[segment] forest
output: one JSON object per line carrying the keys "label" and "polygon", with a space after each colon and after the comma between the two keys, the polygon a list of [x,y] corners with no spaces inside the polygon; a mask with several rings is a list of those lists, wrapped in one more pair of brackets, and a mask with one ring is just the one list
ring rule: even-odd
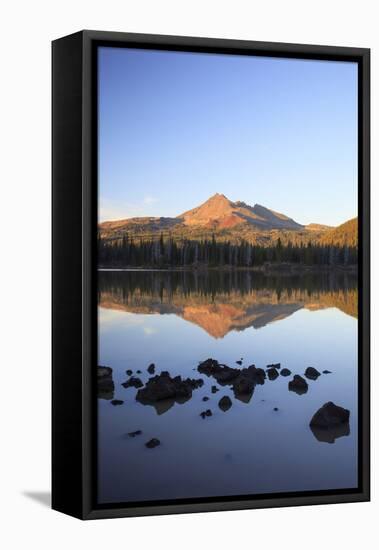
{"label": "forest", "polygon": [[211,239],[199,240],[188,240],[176,241],[161,234],[159,238],[153,239],[135,239],[126,235],[119,239],[110,239],[104,240],[98,237],[98,267],[143,267],[147,268],[198,267],[214,268],[219,267],[244,268],[252,268],[268,264],[302,264],[308,266],[355,266],[358,262],[358,252],[357,247],[315,243],[308,241],[294,244],[290,242],[283,244],[279,237],[275,245],[265,246],[253,244],[243,240],[238,245],[227,241],[217,241],[214,235]]}

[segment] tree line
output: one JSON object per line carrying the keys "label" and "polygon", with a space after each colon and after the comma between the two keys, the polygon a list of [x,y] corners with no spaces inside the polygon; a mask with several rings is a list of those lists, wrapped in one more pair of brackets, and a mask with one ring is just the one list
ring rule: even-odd
{"label": "tree line", "polygon": [[221,267],[225,266],[236,267],[249,267],[260,266],[266,263],[291,263],[309,265],[332,266],[349,266],[357,264],[357,247],[346,246],[324,245],[310,242],[297,244],[289,242],[284,245],[279,237],[275,245],[267,246],[252,244],[244,240],[237,244],[226,241],[217,241],[214,235],[211,239],[200,240],[188,240],[176,241],[170,237],[164,238],[162,233],[158,239],[136,239],[130,236],[126,235],[119,239],[105,240],[98,238],[98,265],[105,267],[110,266],[128,267],[154,267],[158,268],[171,267]]}

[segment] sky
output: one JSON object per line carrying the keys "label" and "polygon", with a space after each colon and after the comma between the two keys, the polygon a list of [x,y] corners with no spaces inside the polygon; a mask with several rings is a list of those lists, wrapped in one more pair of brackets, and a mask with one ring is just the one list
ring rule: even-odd
{"label": "sky", "polygon": [[252,205],[257,203],[285,214],[302,224],[313,223],[337,225],[357,215],[358,178],[357,169],[357,63],[339,62],[132,49],[128,48],[100,47],[98,61],[98,137],[99,221],[140,216],[176,216],[199,205],[216,193],[222,193],[233,201],[240,200]]}

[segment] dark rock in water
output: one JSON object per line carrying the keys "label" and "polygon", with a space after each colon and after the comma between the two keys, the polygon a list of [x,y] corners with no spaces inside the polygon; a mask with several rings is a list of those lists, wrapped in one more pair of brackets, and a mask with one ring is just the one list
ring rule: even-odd
{"label": "dark rock in water", "polygon": [[111,404],[115,406],[121,405],[125,402],[123,400],[119,400],[115,399],[111,401]]}
{"label": "dark rock in water", "polygon": [[349,422],[345,422],[345,423],[333,426],[327,429],[320,428],[313,426],[309,426],[314,436],[318,441],[331,444],[335,443],[335,440],[341,437],[350,435],[350,427]]}
{"label": "dark rock in water", "polygon": [[278,411],[279,410],[276,406],[275,408],[274,406],[273,411]]}
{"label": "dark rock in water", "polygon": [[236,364],[241,365],[242,365],[242,360],[238,360],[237,359]]}
{"label": "dark rock in water", "polygon": [[205,383],[200,379],[183,379],[179,376],[172,378],[167,371],[163,371],[160,375],[157,375],[149,379],[144,388],[138,391],[135,399],[143,404],[152,404],[159,401],[168,400],[172,400],[183,403],[192,397],[192,391],[200,387]]}
{"label": "dark rock in water", "polygon": [[136,372],[137,374],[141,374],[141,370],[137,370]]}
{"label": "dark rock in water", "polygon": [[260,368],[256,368],[253,364],[248,367],[241,370],[239,375],[233,382],[232,386],[235,397],[241,401],[245,402],[245,403],[249,402],[253,394],[256,385],[261,385],[265,383],[266,374],[264,370]]}
{"label": "dark rock in water", "polygon": [[232,382],[240,373],[240,369],[228,367],[229,366],[219,364],[219,362],[213,359],[208,359],[198,365],[198,371],[203,374],[214,377],[220,384],[228,384]]}
{"label": "dark rock in water", "polygon": [[269,380],[273,381],[274,380],[279,376],[278,370],[274,367],[272,367],[267,370],[267,373]]}
{"label": "dark rock in water", "polygon": [[233,384],[233,388],[234,394],[236,397],[240,396],[244,394],[252,394],[252,391],[253,393],[255,387],[255,383],[253,379],[246,375],[242,374],[238,376],[238,377]]}
{"label": "dark rock in water", "polygon": [[156,364],[152,363],[148,366],[147,370],[150,374],[154,374],[155,370],[155,365]]}
{"label": "dark rock in water", "polygon": [[316,369],[313,367],[307,367],[306,372],[305,370],[305,375],[308,379],[315,380],[319,377],[321,373]]}
{"label": "dark rock in water", "polygon": [[317,427],[323,429],[327,429],[331,427],[345,423],[349,421],[350,411],[334,404],[333,402],[327,402],[315,413],[310,422],[310,426]]}
{"label": "dark rock in water", "polygon": [[153,438],[144,444],[148,448],[154,448],[160,445],[160,440],[156,438]]}
{"label": "dark rock in water", "polygon": [[209,397],[205,396],[202,398],[202,402],[203,400],[204,402],[209,400]]}
{"label": "dark rock in water", "polygon": [[281,375],[287,377],[285,376],[289,376],[291,375],[291,371],[289,369],[285,368],[283,368],[280,372]]}
{"label": "dark rock in water", "polygon": [[133,372],[131,369],[127,369],[129,370],[126,370],[126,374],[129,376],[130,376],[134,373]]}
{"label": "dark rock in water", "polygon": [[142,431],[140,430],[135,430],[137,431],[129,432],[128,435],[133,438],[137,436],[142,434]]}
{"label": "dark rock in water", "polygon": [[212,411],[209,409],[207,409],[207,410],[200,413],[200,415],[204,420],[207,416],[208,417],[212,416]]}
{"label": "dark rock in water", "polygon": [[98,398],[108,400],[112,400],[114,397],[114,383],[112,378],[113,374],[112,368],[104,366],[98,366],[97,371],[97,386]]}
{"label": "dark rock in water", "polygon": [[130,377],[127,381],[121,384],[124,388],[134,387],[135,388],[139,388],[143,387],[143,383],[140,378],[134,377]]}
{"label": "dark rock in water", "polygon": [[350,416],[350,411],[334,404],[333,402],[327,402],[315,413],[310,422],[310,428],[314,436],[321,442],[334,443],[337,438],[344,436],[348,436],[350,432],[349,420]]}
{"label": "dark rock in water", "polygon": [[211,391],[213,394],[219,391],[219,387],[218,389],[217,386],[213,385],[212,384]]}
{"label": "dark rock in water", "polygon": [[225,412],[231,408],[232,404],[232,402],[229,396],[223,396],[219,401],[218,405],[221,410]]}
{"label": "dark rock in water", "polygon": [[323,372],[322,370],[323,374],[331,374],[332,372],[328,370],[323,370]]}
{"label": "dark rock in water", "polygon": [[294,376],[293,380],[289,382],[288,387],[289,391],[292,391],[300,395],[307,393],[308,389],[308,385],[305,379],[302,377],[298,375],[294,375]]}
{"label": "dark rock in water", "polygon": [[273,369],[279,369],[281,368],[281,364],[279,363],[275,363],[277,364],[270,364],[266,366],[267,371],[269,369],[275,368]]}

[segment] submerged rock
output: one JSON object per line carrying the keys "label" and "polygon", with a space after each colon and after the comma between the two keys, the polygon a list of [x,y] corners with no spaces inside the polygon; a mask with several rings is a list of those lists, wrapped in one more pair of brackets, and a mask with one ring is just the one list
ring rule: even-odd
{"label": "submerged rock", "polygon": [[111,404],[115,406],[121,405],[125,402],[122,400],[115,399],[111,401]]}
{"label": "submerged rock", "polygon": [[113,372],[112,368],[104,366],[98,366],[97,371],[97,388],[98,398],[108,400],[112,400],[114,396],[114,391]]}
{"label": "submerged rock", "polygon": [[323,372],[322,370],[323,374],[331,374],[332,372],[328,370],[323,370]]}
{"label": "submerged rock", "polygon": [[156,364],[152,363],[148,366],[147,370],[150,374],[154,374],[155,370],[155,365]]}
{"label": "submerged rock", "polygon": [[274,367],[272,367],[267,370],[267,373],[269,380],[273,381],[274,380],[277,378],[278,378],[279,374],[278,370]]}
{"label": "submerged rock", "polygon": [[137,436],[142,434],[142,431],[140,430],[135,430],[137,431],[129,432],[128,435],[133,438]]}
{"label": "submerged rock", "polygon": [[224,396],[219,400],[218,405],[221,410],[225,412],[231,408],[232,406],[232,402],[229,396]]}
{"label": "submerged rock", "polygon": [[144,444],[148,448],[154,448],[160,445],[160,440],[156,438],[153,438]]}
{"label": "submerged rock", "polygon": [[279,369],[281,368],[281,364],[279,363],[275,363],[277,364],[270,364],[266,366],[267,371],[269,369],[275,368],[273,369]]}
{"label": "submerged rock", "polygon": [[217,386],[213,385],[212,384],[211,391],[213,394],[219,391],[219,387],[218,389]]}
{"label": "submerged rock", "polygon": [[124,388],[134,387],[135,388],[139,388],[143,387],[143,383],[140,378],[134,377],[132,376],[125,382],[121,384]]}
{"label": "submerged rock", "polygon": [[292,391],[300,395],[307,393],[308,389],[308,384],[304,378],[299,375],[294,375],[294,376],[293,380],[288,383],[288,387],[289,391]]}
{"label": "submerged rock", "polygon": [[129,370],[126,370],[126,374],[129,376],[130,376],[134,373],[133,372],[131,369],[127,369]]}
{"label": "submerged rock", "polygon": [[159,401],[168,400],[172,400],[180,402],[184,402],[192,397],[192,390],[196,389],[202,386],[204,382],[200,379],[183,379],[179,376],[172,378],[167,371],[163,371],[161,374],[150,378],[143,389],[139,389],[136,396],[136,400],[144,404],[151,404]]}
{"label": "submerged rock", "polygon": [[242,360],[238,360],[237,359],[236,364],[241,365],[242,365]]}
{"label": "submerged rock", "polygon": [[308,379],[315,380],[322,374],[319,371],[313,367],[307,367],[307,368],[305,371],[305,375]]}
{"label": "submerged rock", "polygon": [[204,396],[202,399],[202,401],[206,402],[207,400],[208,402],[209,398],[208,396]]}
{"label": "submerged rock", "polygon": [[286,368],[283,368],[280,372],[281,375],[285,377],[290,376],[292,374],[290,370]]}
{"label": "submerged rock", "polygon": [[277,412],[279,410],[278,407],[275,407],[274,406],[273,411]]}
{"label": "submerged rock", "polygon": [[207,409],[207,410],[200,413],[200,415],[204,420],[207,416],[208,417],[212,416],[212,411],[209,409]]}

